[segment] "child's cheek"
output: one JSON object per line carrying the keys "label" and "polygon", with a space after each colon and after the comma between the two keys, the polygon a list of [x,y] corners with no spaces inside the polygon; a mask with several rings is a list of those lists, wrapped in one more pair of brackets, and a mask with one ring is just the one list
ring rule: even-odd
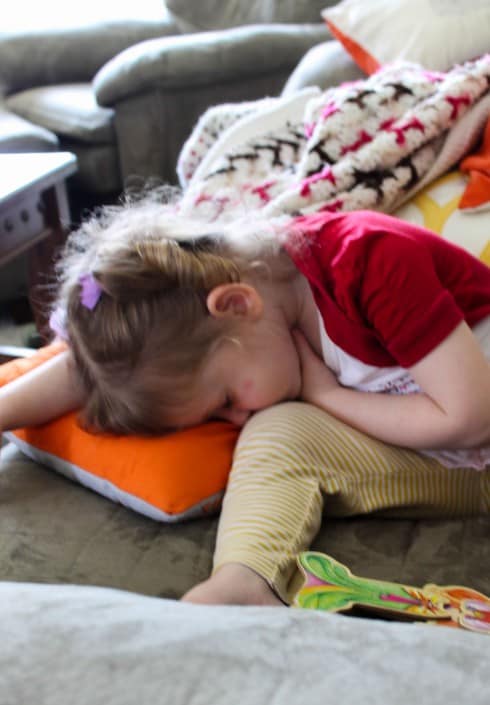
{"label": "child's cheek", "polygon": [[240,388],[240,395],[237,401],[238,407],[252,411],[258,411],[266,408],[282,400],[284,397],[267,378],[263,379],[248,379],[244,380]]}
{"label": "child's cheek", "polygon": [[246,378],[242,383],[239,389],[239,395],[240,405],[247,406],[252,402],[257,395],[257,389],[255,383],[252,378]]}

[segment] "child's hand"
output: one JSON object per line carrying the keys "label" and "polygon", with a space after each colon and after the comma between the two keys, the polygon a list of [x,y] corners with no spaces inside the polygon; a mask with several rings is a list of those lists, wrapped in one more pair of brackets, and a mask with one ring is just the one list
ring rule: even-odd
{"label": "child's hand", "polygon": [[336,377],[312,348],[302,332],[296,329],[293,333],[300,359],[302,380],[301,399],[321,407],[326,395],[339,387]]}

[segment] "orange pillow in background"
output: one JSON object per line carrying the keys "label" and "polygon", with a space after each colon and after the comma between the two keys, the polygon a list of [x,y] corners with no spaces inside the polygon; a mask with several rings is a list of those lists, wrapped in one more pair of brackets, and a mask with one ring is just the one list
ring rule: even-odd
{"label": "orange pillow in background", "polygon": [[381,64],[358,43],[353,39],[344,34],[334,23],[327,18],[325,21],[331,33],[342,45],[362,71],[369,75],[375,73],[381,66]]}
{"label": "orange pillow in background", "polygon": [[460,163],[459,167],[461,171],[469,175],[469,179],[468,184],[459,203],[459,208],[475,210],[490,207],[490,117],[485,128],[482,142],[480,148],[475,152],[464,158]]}
{"label": "orange pillow in background", "polygon": [[[5,434],[24,454],[103,495],[153,519],[165,522],[174,522],[216,513],[219,509],[231,467],[234,448],[240,430],[226,422],[212,422],[159,437],[116,436],[88,433],[81,429],[74,412],[39,427],[19,429]],[[66,347],[64,343],[55,343],[42,349],[28,358],[16,359],[0,365],[0,386],[10,382],[58,354]]]}

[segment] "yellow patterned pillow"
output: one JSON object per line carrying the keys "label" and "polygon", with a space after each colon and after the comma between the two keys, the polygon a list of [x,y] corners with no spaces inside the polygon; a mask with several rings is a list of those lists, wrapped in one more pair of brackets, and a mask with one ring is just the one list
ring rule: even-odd
{"label": "yellow patterned pillow", "polygon": [[448,240],[466,249],[490,266],[490,211],[468,212],[457,209],[459,202],[468,182],[467,177],[458,171],[453,171],[439,178],[420,191],[409,201],[398,209],[394,214],[401,219],[423,226],[441,235]]}

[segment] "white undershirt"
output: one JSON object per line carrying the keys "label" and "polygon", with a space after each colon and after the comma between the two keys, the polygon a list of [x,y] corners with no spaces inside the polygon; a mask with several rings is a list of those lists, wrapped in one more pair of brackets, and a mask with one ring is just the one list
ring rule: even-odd
{"label": "white undershirt", "polygon": [[[318,312],[320,333],[323,358],[327,366],[333,371],[341,385],[350,388],[365,392],[371,392],[397,394],[406,394],[420,392],[420,388],[406,369],[398,366],[390,367],[379,367],[366,364],[347,353],[334,343],[327,334],[320,312]],[[446,467],[450,468],[461,467],[468,467],[481,470],[490,464],[490,446],[486,448],[454,450],[425,450],[419,452],[427,456],[433,457]],[[490,315],[477,324],[472,330],[486,358],[490,361]]]}

